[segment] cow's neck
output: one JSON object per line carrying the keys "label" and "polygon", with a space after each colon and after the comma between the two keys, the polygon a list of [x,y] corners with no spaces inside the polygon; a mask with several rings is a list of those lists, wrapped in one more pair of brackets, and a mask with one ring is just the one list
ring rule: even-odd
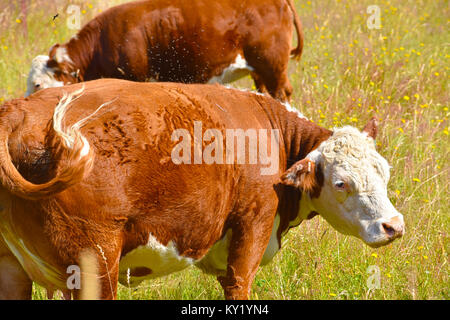
{"label": "cow's neck", "polygon": [[305,118],[301,118],[297,113],[287,111],[282,113],[279,121],[281,129],[286,157],[286,169],[291,167],[295,163],[300,160],[305,158],[310,152],[317,148],[320,144],[331,136],[332,132],[329,130],[321,127],[310,121]]}
{"label": "cow's neck", "polygon": [[76,36],[72,37],[70,41],[66,44],[66,48],[69,56],[73,62],[74,66],[74,70],[71,70],[71,72],[78,72],[79,77],[81,81],[90,80],[85,78],[86,72],[90,67],[93,61],[94,55],[96,48],[96,44],[98,43],[99,31],[98,23],[94,19],[80,31]]}
{"label": "cow's neck", "polygon": [[[280,128],[283,142],[280,148],[284,148],[286,159],[286,169],[290,168],[294,163],[306,157],[309,153],[317,148],[320,144],[331,136],[332,131],[321,127],[310,121],[304,118],[301,118],[299,114],[286,109],[276,113],[277,121]],[[315,214],[308,198],[308,195],[302,195],[298,189],[280,184],[278,184],[280,200],[278,211],[280,219],[277,235],[281,244],[281,236],[287,232],[289,228],[300,224],[303,219],[313,217]],[[299,201],[303,197],[303,201]]]}

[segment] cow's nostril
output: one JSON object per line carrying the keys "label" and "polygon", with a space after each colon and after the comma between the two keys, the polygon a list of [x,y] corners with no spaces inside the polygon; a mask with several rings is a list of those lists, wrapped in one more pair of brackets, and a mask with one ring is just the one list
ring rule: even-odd
{"label": "cow's nostril", "polygon": [[390,238],[394,236],[396,233],[396,232],[395,228],[387,223],[382,223],[382,226],[385,232]]}
{"label": "cow's nostril", "polygon": [[382,227],[384,231],[388,238],[392,240],[398,238],[402,236],[404,232],[404,226],[402,222],[397,218],[394,218],[390,220],[390,221],[382,223]]}

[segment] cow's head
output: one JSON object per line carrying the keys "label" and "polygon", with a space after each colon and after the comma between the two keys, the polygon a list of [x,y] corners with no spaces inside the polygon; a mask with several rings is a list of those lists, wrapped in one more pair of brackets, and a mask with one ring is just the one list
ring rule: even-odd
{"label": "cow's head", "polygon": [[[377,122],[373,118],[366,126],[362,132],[350,126],[336,129],[330,137],[304,159],[296,163],[284,173],[281,179],[284,184],[298,187],[303,193],[302,201],[307,203],[306,215],[312,212],[318,213],[324,218],[337,230],[342,233],[358,237],[371,247],[377,247],[385,245],[404,234],[404,225],[403,216],[394,208],[387,195],[387,186],[390,176],[388,163],[375,149],[375,144],[374,140],[377,133]],[[302,203],[301,208],[305,207]]]}
{"label": "cow's head", "polygon": [[50,50],[49,56],[40,55],[33,59],[27,82],[27,91],[25,97],[41,89],[52,87],[59,87],[68,84],[79,82],[79,71],[73,71],[73,63],[67,53],[66,48],[56,44]]}
{"label": "cow's head", "polygon": [[47,67],[47,62],[49,61],[49,57],[44,55],[39,55],[33,59],[30,71],[27,80],[27,91],[25,97],[39,90],[51,87],[59,87],[64,85],[63,81],[58,81],[55,77],[55,73],[52,69]]}

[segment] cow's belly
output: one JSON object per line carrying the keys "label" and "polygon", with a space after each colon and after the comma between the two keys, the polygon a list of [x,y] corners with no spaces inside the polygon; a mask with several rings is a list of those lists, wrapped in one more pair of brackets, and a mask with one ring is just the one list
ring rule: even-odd
{"label": "cow's belly", "polygon": [[224,275],[226,272],[229,246],[231,239],[232,234],[232,230],[230,228],[225,235],[213,245],[205,256],[200,260],[195,265],[205,272],[210,274],[219,275]]}
{"label": "cow's belly", "polygon": [[[232,231],[230,228],[225,235],[225,236],[215,243],[204,257],[195,265],[207,273],[217,275],[226,275],[227,263],[230,242],[232,235]],[[261,265],[265,265],[271,261],[280,248],[280,245],[277,236],[277,232],[280,221],[280,216],[277,214],[275,218],[270,239],[267,247],[261,261]]]}
{"label": "cow's belly", "polygon": [[212,77],[208,82],[210,84],[218,83],[220,84],[224,84],[232,82],[244,77],[254,70],[240,54],[238,54],[234,62],[224,69],[220,75]]}
{"label": "cow's belly", "polygon": [[133,287],[139,285],[142,281],[167,275],[174,272],[179,271],[193,264],[196,260],[179,255],[175,245],[171,240],[166,247],[160,243],[151,234],[148,243],[144,246],[140,246],[126,254],[120,261],[119,268],[119,282],[124,285]]}
{"label": "cow's belly", "polygon": [[[232,231],[230,228],[223,238],[217,241],[203,258],[197,261],[193,259],[179,255],[175,245],[172,241],[166,246],[162,245],[151,234],[148,243],[144,246],[140,246],[128,253],[120,260],[119,271],[119,281],[122,285],[133,287],[139,285],[142,281],[167,275],[181,270],[194,264],[205,272],[210,274],[219,275],[225,275],[227,268],[227,262],[230,242],[232,237]],[[261,266],[270,262],[278,251],[280,246],[277,236],[277,232],[280,221],[279,214],[275,218],[270,239],[261,262]]]}
{"label": "cow's belly", "polygon": [[19,262],[31,280],[47,288],[53,288],[66,289],[66,280],[67,274],[62,273],[60,270],[48,263],[28,248],[23,239],[18,238],[14,232],[12,232],[8,225],[4,224],[0,229],[1,236],[9,249]]}

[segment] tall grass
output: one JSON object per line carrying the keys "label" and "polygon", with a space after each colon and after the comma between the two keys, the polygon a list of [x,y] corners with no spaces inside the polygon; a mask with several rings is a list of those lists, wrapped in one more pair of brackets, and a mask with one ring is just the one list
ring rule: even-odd
{"label": "tall grass", "polygon": [[[389,196],[398,210],[404,214],[407,230],[406,235],[391,245],[378,249],[370,249],[359,240],[338,234],[320,217],[302,223],[283,239],[283,247],[270,265],[260,268],[253,285],[252,299],[450,299],[449,283],[449,148],[449,33],[450,15],[448,1],[406,0],[379,1],[369,0],[337,1],[333,0],[307,1],[297,0],[297,9],[304,26],[305,50],[301,61],[290,63],[290,78],[294,87],[293,105],[318,124],[329,128],[349,124],[362,128],[370,117],[377,116],[382,125],[377,142],[378,150],[393,166],[389,190]],[[49,4],[41,0],[33,0],[26,16],[27,30],[23,26],[25,17],[21,14],[20,1],[15,0],[0,6],[6,14],[0,15],[0,101],[23,95],[26,89],[26,76],[33,56],[47,53],[51,45],[67,41],[74,31],[67,29],[65,9],[69,1],[63,0]],[[223,299],[222,289],[215,279],[194,268],[162,278],[146,282],[136,290],[125,287],[119,287],[118,299]],[[70,1],[81,5],[83,22],[86,22],[101,10],[121,1]],[[381,8],[381,29],[368,30],[366,23],[368,18],[367,7],[375,4]],[[370,276],[366,269],[374,264],[381,272],[381,289],[369,290],[367,282]],[[34,299],[45,299],[45,294],[42,288],[34,286]],[[233,85],[251,87],[253,82],[248,77]],[[60,17],[52,20],[57,11]]]}

